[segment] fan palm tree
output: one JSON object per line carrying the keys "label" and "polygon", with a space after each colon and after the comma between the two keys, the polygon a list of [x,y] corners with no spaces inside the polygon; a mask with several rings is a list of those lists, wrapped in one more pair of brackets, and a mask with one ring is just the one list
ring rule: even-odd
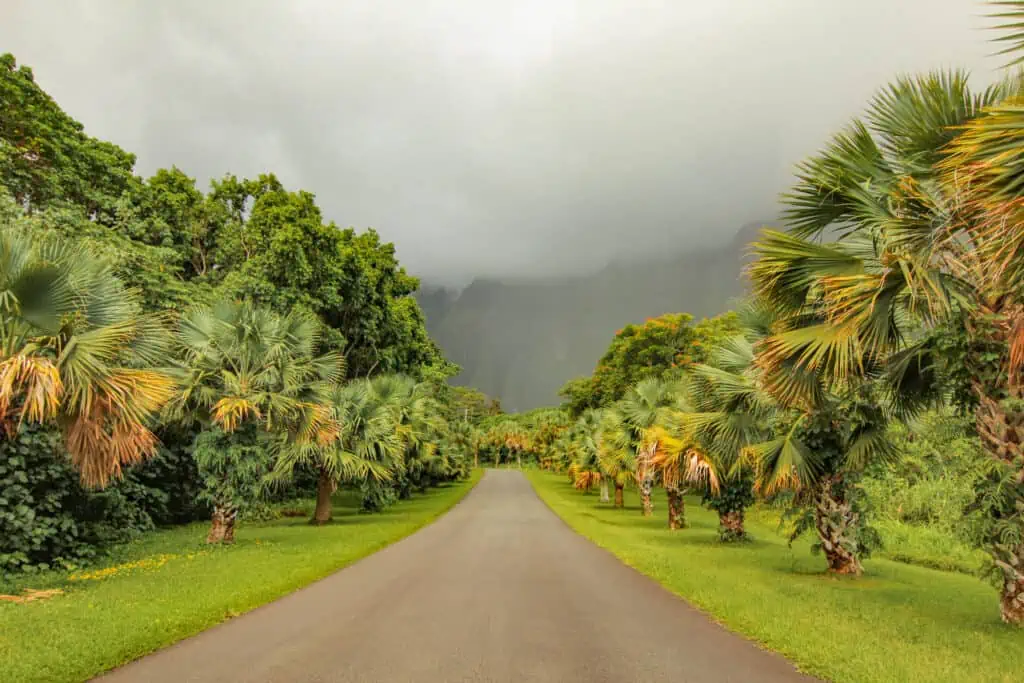
{"label": "fan palm tree", "polygon": [[[340,424],[327,402],[331,392],[341,379],[343,364],[338,354],[314,355],[319,337],[319,323],[314,317],[296,311],[284,317],[248,302],[223,301],[212,306],[197,307],[182,315],[177,336],[182,375],[181,392],[169,406],[169,415],[183,421],[198,420],[206,426],[197,441],[196,458],[214,508],[208,543],[232,542],[238,510],[256,494],[269,467],[268,455],[280,454],[288,461],[324,452],[340,436]],[[328,467],[321,459],[320,468]]]}
{"label": "fan palm tree", "polygon": [[684,499],[685,490],[693,485],[703,492],[705,502],[719,513],[720,535],[726,541],[745,539],[744,509],[753,502],[752,485],[743,452],[746,447],[764,440],[765,434],[758,424],[771,409],[766,396],[759,390],[753,364],[753,346],[747,338],[741,336],[724,341],[720,347],[712,350],[709,364],[698,364],[689,368],[681,384],[674,405],[665,412],[654,438],[659,442],[653,459],[668,496],[670,530],[686,527]]}
{"label": "fan palm tree", "polygon": [[658,439],[652,436],[652,431],[657,425],[662,411],[674,401],[673,386],[654,377],[642,381],[627,391],[626,395],[602,416],[601,443],[601,467],[612,476],[616,486],[616,507],[622,507],[623,477],[630,473],[635,480],[641,493],[642,515],[647,516],[653,514],[652,490],[656,474],[652,461],[658,446]]}
{"label": "fan palm tree", "polygon": [[472,423],[465,419],[460,419],[449,424],[447,432],[447,440],[450,446],[467,457],[472,453],[474,469],[479,467],[479,448],[480,436],[479,431]]}
{"label": "fan palm tree", "polygon": [[[705,492],[705,502],[718,513],[720,537],[727,541],[745,539],[744,511],[753,501],[751,476],[744,453],[750,446],[764,442],[768,437],[767,424],[775,410],[774,403],[761,387],[759,370],[754,362],[754,344],[764,336],[762,331],[767,323],[764,307],[751,302],[741,308],[741,317],[746,334],[727,339],[711,351],[708,364],[697,364],[689,368],[684,384],[686,389],[682,394],[682,409],[674,418],[696,444],[695,453],[703,454],[703,459],[693,458],[688,478],[701,486]],[[706,463],[707,473],[697,466]]]}
{"label": "fan palm tree", "polygon": [[[791,462],[782,478],[817,479],[820,492],[844,488],[836,473],[862,467],[866,458],[886,455],[879,407],[868,410],[872,378],[885,376],[894,415],[906,417],[936,398],[940,352],[959,331],[966,336],[966,351],[958,362],[975,403],[979,435],[998,461],[1024,439],[1024,415],[1004,400],[1022,391],[1014,386],[1024,354],[1014,356],[1014,330],[1024,330],[1024,304],[1020,297],[1024,264],[1012,202],[1002,200],[990,172],[998,156],[985,157],[984,131],[1001,130],[999,102],[1020,97],[1023,82],[1015,76],[978,94],[970,92],[965,75],[953,72],[901,79],[875,97],[864,118],[833,138],[825,150],[800,166],[797,185],[787,198],[789,233],[767,231],[756,246],[757,260],[750,269],[755,291],[777,309],[781,321],[758,353],[765,384],[785,405],[801,407],[805,415],[793,421],[789,436],[758,452],[783,456]],[[799,446],[798,432],[822,427],[821,415],[843,411],[842,401],[852,400],[874,425],[839,430],[830,447],[842,455],[828,477],[813,459],[822,453]],[[1015,570],[1005,575],[1016,606],[1004,609],[1004,619],[1024,621],[1024,573]],[[819,499],[819,518],[844,508],[843,501]],[[1015,552],[1024,564],[1023,542]],[[796,474],[800,462],[806,471]]]}
{"label": "fan palm tree", "polygon": [[487,432],[485,439],[495,450],[495,466],[500,465],[501,455],[503,450],[510,454],[514,454],[517,460],[517,466],[522,467],[522,452],[529,449],[531,443],[529,431],[512,418],[502,420],[490,428]]}
{"label": "fan palm tree", "polygon": [[604,479],[611,480],[614,486],[614,508],[624,508],[624,489],[629,480],[634,480],[637,467],[637,460],[626,418],[619,410],[616,405],[607,408],[601,409],[600,420],[596,442],[598,449],[598,465]]}
{"label": "fan palm tree", "polygon": [[295,467],[301,464],[311,464],[318,472],[317,499],[311,524],[322,525],[331,521],[333,512],[332,497],[340,484],[371,481],[378,484],[390,482],[401,465],[400,444],[391,408],[375,398],[367,381],[358,380],[343,384],[335,384],[323,403],[314,404],[317,410],[326,410],[325,420],[330,427],[329,439],[302,439],[283,449],[277,459],[274,472],[274,479],[290,477]]}
{"label": "fan palm tree", "polygon": [[576,456],[573,460],[573,483],[576,489],[588,490],[597,482],[600,486],[600,502],[609,502],[608,478],[604,474],[601,467],[599,442],[600,444],[601,411],[597,409],[587,409],[579,417],[571,432],[571,442],[576,450]]}
{"label": "fan palm tree", "polygon": [[102,487],[122,473],[122,467],[155,453],[157,439],[147,426],[174,392],[174,381],[167,372],[153,368],[165,362],[168,337],[159,319],[142,314],[138,298],[115,277],[109,265],[78,246],[50,239],[8,226],[0,229],[0,423],[6,436],[15,433],[25,421],[39,423],[55,421],[62,427],[66,448],[85,486]]}
{"label": "fan palm tree", "polygon": [[371,380],[370,387],[376,400],[390,409],[394,416],[395,429],[403,447],[400,474],[399,496],[403,498],[410,497],[414,488],[425,489],[429,483],[429,463],[436,455],[437,443],[444,427],[440,406],[431,396],[427,385],[419,384],[409,377],[398,375],[382,375]]}

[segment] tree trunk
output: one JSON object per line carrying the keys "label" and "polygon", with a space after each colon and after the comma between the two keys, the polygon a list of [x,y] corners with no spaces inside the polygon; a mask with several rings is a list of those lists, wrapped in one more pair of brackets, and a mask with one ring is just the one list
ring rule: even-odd
{"label": "tree trunk", "polygon": [[[976,429],[983,447],[989,456],[1009,469],[1007,473],[1018,490],[1013,502],[1016,509],[1013,518],[1002,520],[1021,529],[1024,506],[1019,490],[1024,481],[1024,412],[1021,401],[1024,397],[1024,305],[1019,300],[1021,294],[1015,293],[984,302],[966,324],[970,340],[976,350],[968,356],[968,370],[974,379],[972,389],[979,402],[975,411]],[[995,536],[987,539],[988,551],[1002,575],[1002,586],[1000,592],[1001,616],[1005,623],[1024,627],[1024,544],[1012,545]],[[989,513],[1004,517],[1002,513],[993,511]]]}
{"label": "tree trunk", "polygon": [[[1018,482],[1024,480],[1024,470],[1019,469],[1024,461],[1024,412],[1014,410],[1004,402],[981,395],[976,415],[979,436],[988,454],[1013,468]],[[1024,544],[1014,546],[990,541],[989,551],[1002,576],[1002,585],[1000,593],[1000,608],[1002,620],[1008,624],[1024,627]]]}
{"label": "tree trunk", "polygon": [[745,526],[744,511],[741,509],[722,512],[719,513],[719,530],[720,538],[726,542],[746,539]]}
{"label": "tree trunk", "polygon": [[211,527],[206,540],[207,544],[229,544],[234,542],[234,530],[237,517],[237,510],[231,506],[227,505],[216,505],[214,508],[211,521]]}
{"label": "tree trunk", "polygon": [[815,525],[828,566],[828,571],[835,574],[860,576],[863,570],[858,555],[858,545],[855,536],[859,520],[850,503],[845,497],[837,495],[836,486],[840,483],[833,478],[824,482],[817,498],[815,509]]}
{"label": "tree trunk", "polygon": [[332,517],[332,495],[336,489],[336,484],[331,478],[325,470],[321,469],[318,478],[316,507],[314,513],[311,523],[318,525],[322,525],[328,523]]}
{"label": "tree trunk", "polygon": [[642,506],[642,516],[648,517],[653,515],[653,502],[652,498],[653,480],[653,476],[645,476],[641,478],[640,486],[640,490]]}
{"label": "tree trunk", "polygon": [[602,476],[600,483],[600,503],[606,503],[610,501],[608,483],[606,478]]}
{"label": "tree trunk", "polygon": [[1024,546],[1019,546],[1017,550],[1018,565],[1008,572],[1006,568],[1002,568],[1004,577],[1003,583],[1000,595],[1001,611],[1002,620],[1006,623],[1016,626],[1024,626],[1024,570]]}
{"label": "tree trunk", "polygon": [[687,524],[685,517],[685,502],[682,489],[676,486],[666,487],[668,502],[668,525],[670,530],[674,530],[686,528]]}
{"label": "tree trunk", "polygon": [[624,508],[624,484],[617,482],[615,484],[615,497],[614,508]]}

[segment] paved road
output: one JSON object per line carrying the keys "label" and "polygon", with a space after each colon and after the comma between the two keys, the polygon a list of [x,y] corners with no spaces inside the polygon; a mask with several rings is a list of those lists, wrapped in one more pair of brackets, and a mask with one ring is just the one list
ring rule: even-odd
{"label": "paved road", "polygon": [[104,683],[292,682],[456,681],[594,683],[639,681],[776,683],[807,682],[789,663],[722,629],[680,600],[570,530],[535,495],[525,477],[514,471],[490,471],[468,496],[442,519],[412,536],[305,589],[106,675]]}

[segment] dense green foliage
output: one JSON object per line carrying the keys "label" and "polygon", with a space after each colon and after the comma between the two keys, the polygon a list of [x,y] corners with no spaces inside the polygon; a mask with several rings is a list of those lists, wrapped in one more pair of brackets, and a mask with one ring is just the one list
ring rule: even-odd
{"label": "dense green foliage", "polygon": [[681,370],[691,364],[702,362],[706,359],[707,350],[719,342],[739,332],[739,324],[735,313],[731,312],[691,325],[693,317],[685,313],[674,313],[648,319],[641,325],[630,324],[617,331],[611,343],[590,377],[571,380],[561,389],[560,394],[565,400],[565,406],[572,416],[577,417],[586,409],[607,406],[622,398],[630,387],[644,379],[677,376]]}
{"label": "dense green foliage", "polygon": [[0,576],[11,576],[18,571],[38,571],[66,563],[78,563],[96,558],[99,550],[113,543],[128,540],[157,526],[183,523],[208,515],[208,510],[199,498],[203,489],[189,448],[178,453],[162,445],[154,457],[128,470],[124,479],[101,491],[95,491],[81,486],[79,475],[68,461],[57,432],[42,427],[26,427],[13,439],[0,443]]}
{"label": "dense green foliage", "polygon": [[[394,248],[371,230],[360,232],[325,222],[312,193],[288,190],[271,172],[252,179],[226,174],[204,191],[181,168],[160,169],[147,179],[134,174],[134,155],[91,137],[36,84],[31,71],[8,54],[0,58],[0,228],[3,232],[0,309],[3,313],[2,416],[8,435],[0,444],[5,454],[0,491],[0,572],[93,559],[103,548],[159,525],[188,522],[214,512],[215,521],[258,512],[274,497],[314,494],[318,472],[304,457],[280,467],[284,455],[332,453],[333,485],[388,488],[374,508],[468,473],[466,459],[476,439],[449,438],[448,422],[458,413],[476,419],[497,407],[479,396],[446,388],[444,381],[455,371],[426,332],[423,315],[412,294],[419,285],[397,262]],[[329,395],[344,382],[343,367],[352,379],[403,373],[419,393],[434,395],[421,412],[431,428],[410,434],[394,408],[385,406],[380,428],[402,446],[396,457],[373,468],[340,437],[345,412]],[[231,322],[226,309],[251,312],[233,328],[253,332],[247,341],[229,345]]]}

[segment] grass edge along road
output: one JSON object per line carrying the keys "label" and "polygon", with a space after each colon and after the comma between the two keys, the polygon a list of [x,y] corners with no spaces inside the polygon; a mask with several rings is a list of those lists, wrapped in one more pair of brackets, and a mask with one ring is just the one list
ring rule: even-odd
{"label": "grass edge along road", "polygon": [[266,523],[242,524],[233,547],[208,549],[203,542],[208,524],[195,524],[150,534],[128,550],[130,557],[111,566],[68,574],[61,587],[68,593],[47,600],[22,604],[0,603],[0,681],[7,683],[82,681],[178,641],[279,598],[327,576],[415,532],[441,516],[465,497],[484,473],[476,469],[470,479],[421,493],[378,514],[359,514],[353,507],[354,498],[338,496],[342,506],[335,509],[336,522],[322,527],[309,526],[307,518],[285,518]]}
{"label": "grass edge along road", "polygon": [[1024,667],[1024,633],[1001,624],[992,587],[978,578],[880,559],[866,561],[866,576],[856,580],[825,575],[823,558],[810,554],[809,541],[803,538],[790,548],[773,527],[754,521],[747,525],[755,541],[730,546],[717,541],[717,516],[687,499],[689,529],[673,532],[666,529],[664,492],[657,499],[654,518],[641,518],[637,495],[627,491],[625,511],[598,502],[598,495],[579,493],[561,475],[537,470],[525,472],[539,497],[574,530],[688,601],[731,630],[787,657],[804,672],[840,683],[870,683],[915,681],[1000,682],[1019,681]]}

